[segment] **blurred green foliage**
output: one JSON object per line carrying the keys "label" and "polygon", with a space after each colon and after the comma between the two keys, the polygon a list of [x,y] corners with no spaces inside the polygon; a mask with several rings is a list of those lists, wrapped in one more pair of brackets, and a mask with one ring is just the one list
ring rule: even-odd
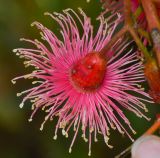
{"label": "blurred green foliage", "polygon": [[[82,139],[78,135],[75,145],[74,145],[72,154],[68,154],[68,148],[71,141],[71,136],[67,139],[63,137],[59,133],[58,141],[51,140],[54,133],[54,127],[55,123],[48,122],[42,132],[39,131],[40,124],[43,121],[44,113],[38,113],[32,123],[28,123],[28,119],[30,114],[30,104],[26,105],[22,111],[18,106],[21,99],[16,97],[16,93],[29,87],[29,84],[25,81],[20,81],[16,86],[11,84],[10,80],[16,76],[24,74],[28,71],[24,69],[22,61],[16,57],[14,53],[12,53],[12,49],[19,47],[23,47],[25,44],[19,42],[19,38],[23,37],[30,38],[40,38],[38,31],[34,28],[30,28],[30,23],[36,20],[42,22],[45,26],[50,27],[53,31],[57,31],[57,25],[49,18],[43,15],[44,12],[51,12],[56,11],[60,12],[64,9],[69,8],[77,9],[80,6],[92,19],[93,25],[97,26],[96,18],[100,13],[101,9],[101,5],[99,1],[92,0],[89,4],[84,0],[0,0],[0,157],[9,158],[81,158],[87,158],[88,148],[88,144],[84,143]],[[114,149],[110,150],[104,143],[102,139],[100,138],[98,143],[94,143],[92,147],[92,157],[107,158],[112,158],[117,154],[128,146],[131,142],[127,137],[123,137],[117,131],[111,131],[111,137],[110,144],[115,145]],[[156,105],[148,105],[149,111],[148,116],[152,117],[152,122],[147,122],[146,120],[137,118],[135,115],[126,112],[133,126],[138,133],[134,138],[139,136],[151,125],[155,118],[155,115],[160,108]]]}

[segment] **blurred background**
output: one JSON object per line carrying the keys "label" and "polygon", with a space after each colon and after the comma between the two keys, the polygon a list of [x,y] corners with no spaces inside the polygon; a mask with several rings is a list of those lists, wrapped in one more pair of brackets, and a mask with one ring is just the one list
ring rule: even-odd
{"label": "blurred background", "polygon": [[[93,25],[97,26],[96,18],[102,9],[99,0],[92,0],[89,4],[84,0],[0,0],[0,158],[62,158],[88,158],[88,144],[83,142],[80,133],[74,145],[72,154],[68,153],[69,146],[71,141],[70,136],[67,140],[59,133],[58,140],[54,141],[53,138],[55,122],[47,122],[47,123],[43,131],[39,131],[40,125],[44,118],[44,113],[38,113],[33,122],[29,123],[28,120],[31,112],[29,103],[21,110],[18,105],[20,104],[22,98],[17,98],[16,93],[21,91],[30,87],[30,83],[26,81],[19,81],[17,85],[12,85],[11,79],[17,76],[22,75],[27,73],[28,69],[24,69],[23,62],[11,51],[15,48],[27,46],[18,39],[22,37],[29,38],[40,38],[38,31],[34,28],[29,27],[31,23],[36,20],[41,22],[55,32],[57,32],[57,25],[48,17],[43,15],[44,12],[60,11],[67,8],[77,9],[79,7],[83,8],[87,15],[91,17]],[[114,147],[112,150],[107,147],[101,138],[99,138],[99,142],[92,145],[92,157],[107,158],[112,158],[126,148],[132,143],[127,137],[121,135],[116,131],[112,131],[110,142]],[[125,113],[130,120],[137,133],[134,137],[136,139],[148,129],[154,121],[156,114],[160,109],[157,105],[147,105],[149,112],[147,116],[153,119],[149,122],[144,119],[139,119],[133,114],[125,112]]]}

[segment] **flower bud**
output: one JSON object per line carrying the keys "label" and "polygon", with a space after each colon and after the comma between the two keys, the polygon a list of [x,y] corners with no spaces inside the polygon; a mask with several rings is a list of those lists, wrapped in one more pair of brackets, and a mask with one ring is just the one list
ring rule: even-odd
{"label": "flower bud", "polygon": [[145,65],[145,69],[144,72],[147,80],[150,87],[149,95],[150,93],[150,95],[156,103],[160,103],[160,71],[157,65],[155,60],[151,59],[153,60],[148,61]]}

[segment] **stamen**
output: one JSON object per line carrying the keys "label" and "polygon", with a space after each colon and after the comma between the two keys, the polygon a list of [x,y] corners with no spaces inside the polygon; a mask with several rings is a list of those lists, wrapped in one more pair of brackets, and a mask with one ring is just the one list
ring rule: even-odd
{"label": "stamen", "polygon": [[73,152],[72,151],[72,148],[69,148],[69,153]]}
{"label": "stamen", "polygon": [[89,149],[88,156],[91,156],[91,131],[89,134]]}
{"label": "stamen", "polygon": [[16,82],[13,78],[13,80],[11,80],[12,84],[16,84]]}
{"label": "stamen", "polygon": [[62,135],[64,135],[65,137],[66,133],[66,132],[63,128],[62,131]]}
{"label": "stamen", "polygon": [[110,138],[106,136],[105,135],[104,140],[108,147],[112,149],[113,147],[113,146],[108,144],[109,139]]}
{"label": "stamen", "polygon": [[31,118],[27,120],[30,122],[32,122],[34,120]]}
{"label": "stamen", "polygon": [[23,94],[21,93],[17,93],[17,97],[21,96]]}
{"label": "stamen", "polygon": [[53,138],[55,141],[57,139],[57,135],[56,134]]}
{"label": "stamen", "polygon": [[18,106],[21,108],[23,108],[24,104],[23,102]]}
{"label": "stamen", "polygon": [[85,142],[88,142],[88,139],[86,138],[85,134],[86,133],[82,134],[82,138],[83,138]]}
{"label": "stamen", "polygon": [[15,54],[18,50],[19,49],[13,49],[13,51]]}

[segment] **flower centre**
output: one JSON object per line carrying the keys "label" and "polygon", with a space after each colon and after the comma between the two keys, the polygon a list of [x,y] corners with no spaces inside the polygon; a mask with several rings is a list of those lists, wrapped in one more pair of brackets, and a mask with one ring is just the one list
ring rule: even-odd
{"label": "flower centre", "polygon": [[88,54],[83,58],[81,59],[74,65],[73,66],[70,73],[71,81],[74,87],[78,88],[78,90],[83,91],[93,91],[97,89],[102,83],[105,75],[106,69],[106,65],[107,61],[104,57],[100,56],[98,52],[92,52]]}

